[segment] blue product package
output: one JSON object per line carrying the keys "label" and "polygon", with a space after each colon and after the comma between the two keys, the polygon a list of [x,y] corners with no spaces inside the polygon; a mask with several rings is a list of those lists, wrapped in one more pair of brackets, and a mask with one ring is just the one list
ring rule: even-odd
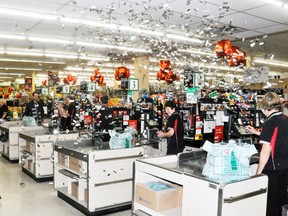
{"label": "blue product package", "polygon": [[173,185],[167,183],[159,182],[149,182],[145,184],[145,186],[154,191],[164,191],[173,190],[177,188],[173,187]]}

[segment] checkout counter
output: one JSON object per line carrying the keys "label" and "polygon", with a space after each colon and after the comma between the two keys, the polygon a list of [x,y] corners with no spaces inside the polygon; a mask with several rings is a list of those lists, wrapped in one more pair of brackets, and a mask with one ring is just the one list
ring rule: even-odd
{"label": "checkout counter", "polygon": [[[264,175],[251,176],[241,180],[227,181],[220,181],[212,180],[202,174],[203,167],[206,162],[206,158],[207,152],[200,150],[192,152],[180,154],[178,158],[175,154],[158,158],[136,159],[134,169],[133,196],[132,215],[145,216],[151,215],[156,216],[229,216],[255,216],[266,216],[266,206],[268,178]],[[173,197],[177,203],[166,209],[161,209],[161,204],[170,202],[172,200],[158,200],[164,197],[160,193],[152,194],[148,191],[139,190],[140,186],[149,182],[168,182],[169,184],[176,185],[181,194]],[[258,161],[258,157],[251,157],[250,165]]]}
{"label": "checkout counter", "polygon": [[23,131],[19,132],[19,163],[22,167],[22,171],[35,180],[35,181],[40,182],[46,181],[53,180],[53,161],[50,160],[53,154],[53,143],[57,141],[64,140],[68,140],[77,139],[79,136],[79,132],[75,131],[71,131],[68,133],[61,131],[55,134],[51,133],[52,131],[47,128],[42,129]]}
{"label": "checkout counter", "polygon": [[23,125],[22,121],[6,121],[1,124],[0,125],[0,131],[1,135],[3,135],[7,136],[7,142],[1,142],[2,149],[2,157],[8,160],[9,162],[16,163],[19,161],[19,136],[19,132],[24,131],[30,131],[42,129],[44,128],[43,126],[27,127]]}
{"label": "checkout counter", "polygon": [[145,157],[161,156],[162,151],[154,147],[158,141],[144,139],[144,140],[133,141],[133,147],[129,148],[110,149],[108,142],[103,142],[95,136],[92,139],[80,137],[76,140],[66,141],[56,141],[54,147],[54,187],[57,191],[58,196],[82,212],[86,215],[99,215],[131,208],[133,179],[133,164],[135,160]]}

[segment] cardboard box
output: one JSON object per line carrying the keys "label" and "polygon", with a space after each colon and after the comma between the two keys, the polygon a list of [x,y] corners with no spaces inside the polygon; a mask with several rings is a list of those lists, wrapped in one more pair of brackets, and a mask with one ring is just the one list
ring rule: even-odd
{"label": "cardboard box", "polygon": [[77,182],[72,182],[71,185],[71,194],[78,199],[78,193],[79,183]]}
{"label": "cardboard box", "polygon": [[68,156],[62,153],[58,152],[57,151],[58,155],[58,164],[65,166],[67,166],[68,162]]}
{"label": "cardboard box", "polygon": [[28,152],[33,153],[34,149],[34,143],[33,143],[29,141],[26,142],[26,147],[27,151],[30,151]]}
{"label": "cardboard box", "polygon": [[35,162],[34,164],[32,160],[27,160],[28,164],[28,170],[33,173],[34,173],[35,169],[34,166],[35,168]]}
{"label": "cardboard box", "polygon": [[143,184],[142,183],[138,183],[136,184],[135,193],[135,201],[142,205],[147,207],[156,211],[161,211],[166,209],[180,207],[182,204],[182,187],[181,187],[177,185],[171,184],[175,189],[169,190],[159,191],[155,191],[149,188]]}
{"label": "cardboard box", "polygon": [[86,202],[87,204],[88,200],[88,189],[86,189],[88,188],[84,189],[84,202]]}
{"label": "cardboard box", "polygon": [[81,171],[82,169],[82,161],[73,157],[70,156],[69,159],[69,168],[72,169],[72,170],[77,172],[79,173],[83,172]]}

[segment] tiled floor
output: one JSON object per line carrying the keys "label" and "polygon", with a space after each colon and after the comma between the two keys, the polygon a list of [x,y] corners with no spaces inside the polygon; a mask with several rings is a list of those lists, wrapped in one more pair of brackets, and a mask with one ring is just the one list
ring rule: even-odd
{"label": "tiled floor", "polygon": [[[61,199],[57,197],[56,192],[53,187],[53,182],[48,182],[38,183],[21,171],[21,167],[17,164],[12,164],[5,159],[0,155],[0,194],[2,198],[0,201],[0,216],[82,216],[83,214],[73,207]],[[128,210],[126,211],[120,212],[109,215],[111,216],[130,216],[132,211]]]}

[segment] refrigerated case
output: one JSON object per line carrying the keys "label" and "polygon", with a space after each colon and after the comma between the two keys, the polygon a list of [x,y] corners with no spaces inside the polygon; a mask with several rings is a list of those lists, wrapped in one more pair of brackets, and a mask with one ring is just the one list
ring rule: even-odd
{"label": "refrigerated case", "polygon": [[[133,215],[144,216],[150,215],[157,216],[230,216],[256,216],[266,216],[267,186],[268,180],[267,176],[263,175],[252,176],[241,180],[229,181],[218,181],[212,180],[202,175],[202,170],[206,160],[206,154],[203,150],[179,155],[179,161],[177,156],[167,156],[155,159],[137,159],[135,163],[134,174],[134,191],[132,211]],[[163,181],[172,183],[182,187],[182,205],[174,208],[166,209],[162,211],[156,211],[136,201],[144,198],[135,193],[137,184],[146,184],[149,182]]]}

